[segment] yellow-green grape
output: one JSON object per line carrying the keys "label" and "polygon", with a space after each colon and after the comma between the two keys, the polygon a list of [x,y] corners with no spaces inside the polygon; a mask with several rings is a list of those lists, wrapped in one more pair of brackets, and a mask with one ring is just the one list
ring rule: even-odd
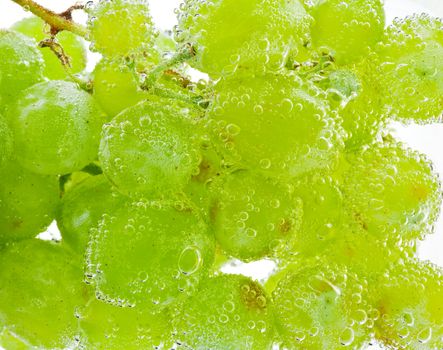
{"label": "yellow-green grape", "polygon": [[209,112],[209,118],[214,129],[223,143],[226,153],[230,155],[234,162],[239,162],[252,169],[260,169],[280,177],[301,175],[314,170],[331,167],[336,160],[342,145],[342,131],[336,121],[334,113],[330,111],[322,99],[324,97],[318,89],[306,83],[305,86],[296,76],[272,75],[240,78],[223,81],[216,87],[218,94]]}
{"label": "yellow-green grape", "polygon": [[106,119],[104,114],[90,95],[80,89],[73,83],[62,81],[48,81],[33,86],[23,91],[20,97],[8,111],[7,117],[14,136],[15,148],[15,154],[20,164],[33,172],[45,174],[64,174],[81,169],[97,157],[101,128]]}
{"label": "yellow-green grape", "polygon": [[285,250],[289,244],[294,240],[301,224],[302,212],[301,202],[294,197],[289,183],[283,183],[250,171],[237,171],[222,177],[220,185],[214,185],[220,189],[214,191],[211,209],[211,219],[217,241],[227,254],[244,261],[256,260],[268,256],[272,256],[277,250]]}
{"label": "yellow-green grape", "polygon": [[83,294],[81,261],[58,245],[51,242],[35,239],[31,239],[11,244],[0,253],[0,278],[1,282],[0,295],[0,322],[4,323],[5,328],[22,339],[36,348],[61,349],[70,348],[74,345],[78,321],[75,316],[76,308],[86,301]]}
{"label": "yellow-green grape", "polygon": [[56,176],[35,174],[21,167],[12,160],[0,167],[0,245],[6,242],[31,238],[44,231],[54,218],[57,207],[59,203],[59,184]]}
{"label": "yellow-green grape", "polygon": [[11,145],[13,144],[12,135],[11,131],[4,117],[0,113],[0,169],[7,160],[11,155],[13,146]]}
{"label": "yellow-green grape", "polygon": [[89,15],[88,26],[90,33],[91,49],[98,51],[106,57],[126,56],[130,54],[145,53],[151,51],[155,35],[155,32],[149,10],[148,1],[144,0],[100,0],[97,4],[89,9]]}
{"label": "yellow-green grape", "polygon": [[370,340],[370,334],[366,325],[370,308],[363,297],[366,286],[364,278],[360,282],[356,275],[352,274],[344,267],[329,264],[325,261],[309,262],[304,260],[301,267],[288,270],[278,283],[273,293],[273,297],[280,342],[283,347],[289,349],[332,350],[345,348],[352,349],[361,349],[366,342]]}
{"label": "yellow-green grape", "polygon": [[443,25],[442,19],[429,17],[428,15],[423,14],[396,20],[387,30],[383,42],[379,45],[378,52],[382,61],[386,62],[382,67],[385,78],[389,83],[389,93],[386,98],[392,109],[392,114],[396,115],[400,120],[430,123],[441,120],[443,111],[443,38],[441,34]]}
{"label": "yellow-green grape", "polygon": [[123,193],[134,196],[140,193],[145,193],[156,198],[165,196],[169,193],[180,192],[197,170],[200,159],[199,149],[197,139],[193,137],[193,126],[192,119],[196,112],[189,106],[180,104],[180,102],[168,99],[154,101],[148,101],[126,109],[104,127],[99,156],[104,173],[117,188]]}
{"label": "yellow-green grape", "polygon": [[204,280],[196,294],[183,302],[178,309],[178,313],[173,320],[177,333],[177,342],[188,349],[202,350],[206,349],[221,350],[250,350],[254,349],[267,350],[272,349],[274,334],[273,306],[270,299],[258,283],[242,275],[221,275]]}
{"label": "yellow-green grape", "polygon": [[178,202],[173,205],[162,202],[152,203],[140,200],[124,206],[112,214],[105,214],[95,231],[91,231],[91,241],[88,250],[87,279],[95,284],[97,295],[108,302],[125,306],[148,306],[158,309],[173,302],[182,296],[190,295],[198,285],[199,280],[205,275],[212,262],[214,254],[214,239],[207,226],[194,212]]}
{"label": "yellow-green grape", "polygon": [[[74,34],[67,31],[60,31],[56,37],[57,43],[60,44],[63,50],[68,57],[71,65],[70,70],[73,73],[80,73],[86,66],[86,49],[82,40]],[[43,20],[37,17],[28,17],[14,24],[11,28],[12,29],[36,40],[38,43],[46,38],[50,37],[50,33],[46,33],[49,29]],[[44,75],[48,78],[53,80],[60,79],[65,79],[67,76],[66,72],[57,55],[48,48],[41,48],[41,52],[45,63]]]}
{"label": "yellow-green grape", "polygon": [[206,1],[200,0],[187,0],[181,5],[178,17],[179,23],[176,35],[178,43],[191,43],[196,51],[196,57],[193,63],[197,68],[213,76],[227,75],[238,70],[252,74],[269,70],[273,71],[281,69],[285,64],[290,52],[299,50],[308,39],[309,28],[311,20],[299,0],[288,1],[280,0],[273,1],[227,0]]}
{"label": "yellow-green grape", "polygon": [[371,295],[377,315],[374,329],[376,338],[389,349],[412,349],[416,350],[443,349],[443,273],[441,268],[426,262],[419,262],[415,260],[411,260],[396,265],[381,278],[376,284],[372,285],[372,291]]}
{"label": "yellow-green grape", "polygon": [[438,215],[441,202],[441,194],[439,178],[434,172],[431,164],[425,156],[406,148],[400,143],[388,143],[376,145],[357,154],[349,157],[349,169],[345,174],[343,188],[347,209],[352,219],[364,230],[380,238],[391,236],[407,241],[417,238],[421,238],[432,232],[434,223]]}
{"label": "yellow-green grape", "polygon": [[33,40],[17,32],[0,29],[0,109],[4,110],[9,103],[16,99],[18,93],[30,86],[43,80],[44,61],[42,56]]}
{"label": "yellow-green grape", "polygon": [[7,329],[3,329],[0,333],[0,346],[4,349],[23,350],[27,350],[32,349],[32,345],[27,342],[19,337],[18,336]]}
{"label": "yellow-green grape", "polygon": [[104,301],[92,299],[82,308],[78,310],[79,324],[79,344],[80,349],[91,349],[98,350],[121,349],[135,350],[144,349],[172,349],[172,337],[171,316],[165,311],[154,314],[148,309],[130,308],[124,308],[102,302]]}
{"label": "yellow-green grape", "polygon": [[65,194],[61,202],[61,207],[58,212],[57,219],[57,224],[60,230],[63,241],[76,251],[82,253],[86,250],[87,245],[89,241],[89,230],[96,227],[103,214],[112,215],[127,199],[112,188],[112,186],[103,175],[99,175],[90,177],[76,185]]}
{"label": "yellow-green grape", "polygon": [[371,47],[375,46],[378,41],[382,39],[385,22],[385,18],[383,4],[382,0],[320,0],[307,11],[314,17],[314,24],[311,31],[313,47],[322,50],[327,50],[334,58],[337,63],[343,64],[357,61],[366,55]]}
{"label": "yellow-green grape", "polygon": [[94,90],[93,95],[105,112],[111,117],[115,116],[123,110],[134,105],[142,100],[147,98],[147,93],[140,89],[137,74],[133,68],[127,65],[124,61],[117,59],[102,59],[96,66],[93,72]]}

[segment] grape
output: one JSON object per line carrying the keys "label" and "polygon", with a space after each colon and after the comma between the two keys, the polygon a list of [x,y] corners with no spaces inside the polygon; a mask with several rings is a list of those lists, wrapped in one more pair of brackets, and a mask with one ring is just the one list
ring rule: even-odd
{"label": "grape", "polygon": [[213,238],[204,222],[193,212],[178,202],[174,205],[162,202],[151,203],[141,200],[124,206],[111,215],[105,214],[96,231],[91,231],[92,239],[88,252],[88,260],[87,275],[89,280],[95,284],[98,295],[106,301],[127,306],[147,306],[157,309],[169,304],[178,298],[192,293],[202,276],[206,274],[214,255],[214,245]]}
{"label": "grape", "polygon": [[153,44],[154,36],[154,30],[147,0],[112,0],[108,1],[102,0],[89,10],[89,18],[88,25],[90,33],[91,48],[106,56],[112,57],[123,56],[140,52],[149,52]]}
{"label": "grape", "polygon": [[238,275],[221,275],[204,280],[196,294],[185,301],[178,309],[178,314],[173,320],[178,331],[178,342],[187,348],[199,350],[208,349],[218,350],[251,349],[272,349],[272,345],[274,333],[273,311],[271,301],[261,286],[256,282],[246,277]]}
{"label": "grape", "polygon": [[285,175],[296,176],[318,169],[331,167],[336,159],[341,146],[342,133],[332,113],[322,101],[320,91],[311,86],[304,86],[295,76],[271,75],[225,81],[217,87],[218,95],[208,114],[218,136],[223,142],[227,153],[231,155],[234,162],[240,162],[251,168],[273,173],[281,177]]}
{"label": "grape", "polygon": [[365,324],[368,319],[369,307],[362,296],[366,288],[365,281],[358,278],[344,267],[332,265],[322,261],[312,262],[308,265],[306,259],[301,267],[290,269],[284,274],[273,293],[276,317],[281,344],[290,349],[298,348],[309,349],[340,349],[344,347],[352,349],[360,349],[369,340],[370,336]]}
{"label": "grape", "polygon": [[53,219],[59,202],[59,188],[56,176],[40,175],[32,173],[22,168],[11,160],[0,169],[0,245],[6,242],[30,238],[34,237],[41,232],[43,232]]}
{"label": "grape", "polygon": [[101,141],[99,158],[102,163],[104,173],[117,188],[123,193],[135,196],[138,193],[145,193],[156,198],[163,196],[173,191],[180,192],[196,171],[200,160],[200,156],[197,141],[192,135],[192,119],[195,113],[193,109],[176,101],[170,100],[155,100],[142,103],[127,109],[113,119],[111,123],[104,127],[103,136]]}
{"label": "grape", "polygon": [[135,71],[124,62],[118,60],[102,59],[96,66],[93,73],[94,85],[94,96],[106,113],[112,117],[116,115],[126,108],[131,107],[142,100],[147,98],[147,94],[140,89],[138,85],[138,78]]}
{"label": "grape", "polygon": [[57,216],[57,223],[62,235],[63,241],[65,242],[76,251],[83,253],[86,249],[89,239],[89,233],[90,229],[96,227],[103,214],[111,214],[115,211],[124,203],[126,199],[114,190],[111,185],[103,175],[89,177],[76,185],[66,193],[61,202],[61,207]]}
{"label": "grape", "polygon": [[4,321],[7,329],[38,348],[66,348],[73,344],[77,325],[75,314],[76,307],[83,302],[83,293],[81,284],[82,272],[78,260],[56,244],[35,239],[31,239],[10,245],[0,253],[0,279],[2,283],[0,290],[0,320]]}
{"label": "grape", "polygon": [[318,49],[327,49],[339,64],[344,64],[357,61],[366,55],[369,48],[373,47],[378,41],[382,39],[385,21],[383,2],[380,0],[326,0],[317,2],[308,12],[314,17],[314,24],[311,31],[313,46]]}
{"label": "grape", "polygon": [[443,54],[443,39],[441,32],[443,21],[439,18],[433,18],[423,14],[396,20],[387,30],[383,42],[378,49],[378,53],[386,64],[382,66],[385,79],[389,81],[389,92],[387,103],[391,105],[392,113],[401,120],[425,123],[440,121],[443,111],[443,101],[441,97],[443,93],[443,64],[441,58]]}
{"label": "grape", "polygon": [[425,156],[405,148],[400,144],[388,143],[375,146],[349,158],[349,169],[344,176],[345,180],[343,187],[347,208],[353,220],[357,223],[366,231],[378,237],[390,236],[405,240],[420,238],[427,234],[432,232],[433,225],[438,215],[441,202],[441,193],[439,180]]}
{"label": "grape", "polygon": [[12,134],[8,125],[4,117],[0,114],[0,169],[10,156],[12,152],[12,145],[13,141],[12,138]]}
{"label": "grape", "polygon": [[26,88],[43,80],[44,61],[41,54],[32,40],[19,33],[0,29],[0,108],[3,109],[14,100],[18,93]]}
{"label": "grape", "polygon": [[176,41],[193,44],[196,51],[195,67],[209,74],[215,76],[231,74],[238,69],[246,71],[250,74],[267,70],[279,70],[285,65],[288,55],[292,51],[297,51],[308,39],[309,27],[311,20],[304,9],[299,0],[289,2],[281,0],[275,1],[223,0],[212,1],[192,0],[187,0],[181,5],[178,17],[179,23]]}
{"label": "grape", "polygon": [[236,258],[246,261],[256,260],[273,254],[276,250],[285,248],[295,237],[301,222],[302,212],[301,203],[294,198],[289,185],[248,171],[238,171],[224,177],[221,182],[220,189],[214,196],[211,211],[211,216],[217,241],[228,254]]}
{"label": "grape", "polygon": [[[57,42],[62,46],[65,53],[70,59],[72,73],[80,73],[86,66],[86,50],[82,41],[78,36],[66,31],[62,31],[56,35]],[[37,43],[50,36],[49,34],[44,32],[50,29],[45,27],[45,23],[38,17],[29,17],[31,18],[26,18],[14,24],[11,28],[12,29],[36,40]],[[65,79],[67,75],[66,72],[57,56],[48,48],[42,48],[41,51],[45,64],[44,75],[50,79]]]}
{"label": "grape", "polygon": [[378,317],[375,323],[375,337],[390,349],[415,349],[419,350],[430,349],[441,349],[443,345],[443,275],[441,269],[427,262],[418,262],[414,259],[395,266],[380,279],[377,284],[372,285],[373,290],[371,294]]}
{"label": "grape", "polygon": [[25,167],[34,172],[45,174],[64,174],[79,170],[92,161],[97,157],[101,126],[105,120],[103,114],[94,101],[86,92],[80,90],[75,84],[62,81],[50,81],[35,85],[23,91],[20,97],[7,114],[15,141],[15,151],[18,161]]}

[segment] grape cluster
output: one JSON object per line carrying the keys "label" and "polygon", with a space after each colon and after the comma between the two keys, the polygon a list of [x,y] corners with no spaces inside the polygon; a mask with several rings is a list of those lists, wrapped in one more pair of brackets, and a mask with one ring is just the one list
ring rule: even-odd
{"label": "grape cluster", "polygon": [[[84,5],[89,17],[84,37],[102,57],[91,73],[86,71],[85,41],[34,16],[0,32],[0,347],[8,349],[215,349],[226,350],[307,349],[362,349],[375,341],[390,349],[443,350],[443,269],[416,258],[416,244],[434,231],[442,199],[440,181],[428,158],[396,140],[387,127],[390,121],[425,123],[441,122],[443,110],[443,20],[423,14],[397,20],[386,28],[382,0],[185,0],[177,11],[178,23],[173,35],[156,30],[146,0],[102,0]],[[276,268],[264,282],[221,271],[231,261],[254,262],[263,259],[274,260]],[[62,240],[44,241],[38,237],[55,220]],[[195,81],[189,68],[208,74],[208,80]]]}

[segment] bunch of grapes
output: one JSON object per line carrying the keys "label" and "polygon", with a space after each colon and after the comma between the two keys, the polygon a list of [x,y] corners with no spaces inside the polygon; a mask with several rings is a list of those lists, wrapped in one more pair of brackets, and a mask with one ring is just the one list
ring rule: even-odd
{"label": "bunch of grapes", "polygon": [[[0,347],[8,349],[164,349],[226,350],[309,349],[362,349],[375,341],[390,349],[443,350],[443,269],[416,258],[416,244],[433,231],[442,199],[440,181],[428,158],[394,139],[386,125],[392,121],[424,123],[441,122],[443,110],[443,20],[423,14],[397,20],[386,28],[383,0],[185,0],[177,11],[178,23],[172,34],[155,29],[146,0],[103,0],[83,6],[89,17],[86,28],[72,22],[69,10],[59,15],[29,1],[16,1],[43,18],[27,18],[0,33]],[[222,272],[232,261],[253,262],[265,259],[274,261],[276,268],[266,280],[257,281],[243,275]],[[92,72],[86,72],[85,38],[102,57]],[[39,235],[55,220],[62,240],[43,241]],[[206,81],[193,79],[195,70],[208,74]]]}

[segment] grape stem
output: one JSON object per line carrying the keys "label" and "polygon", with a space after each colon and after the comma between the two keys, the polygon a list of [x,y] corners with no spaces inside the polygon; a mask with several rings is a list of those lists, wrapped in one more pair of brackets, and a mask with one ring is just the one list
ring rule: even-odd
{"label": "grape stem", "polygon": [[86,28],[82,25],[76,23],[72,21],[71,14],[73,10],[83,9],[83,5],[77,4],[72,6],[68,9],[62,13],[58,14],[53,11],[46,8],[32,0],[12,0],[26,10],[31,12],[38,17],[39,17],[51,26],[51,34],[55,35],[59,32],[64,30],[69,31],[81,37],[86,38],[88,32]]}

